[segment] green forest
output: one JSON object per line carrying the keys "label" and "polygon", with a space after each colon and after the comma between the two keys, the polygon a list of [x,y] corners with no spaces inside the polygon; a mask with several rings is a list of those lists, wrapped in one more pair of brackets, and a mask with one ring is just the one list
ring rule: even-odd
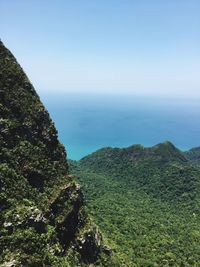
{"label": "green forest", "polygon": [[52,266],[56,267],[101,266],[112,266],[117,264],[111,256],[111,250],[104,245],[101,233],[86,212],[83,201],[83,195],[78,184],[72,178],[69,174],[65,148],[58,140],[57,131],[47,111],[40,100],[29,80],[12,54],[0,40],[0,267],[47,267]]}
{"label": "green forest", "polygon": [[186,152],[182,152],[169,142],[162,143],[152,147],[146,148],[140,145],[134,145],[127,148],[103,148],[77,161],[66,160],[66,152],[64,146],[59,142],[56,129],[47,111],[23,70],[9,50],[0,41],[0,267],[79,267],[89,266],[116,267],[131,266],[140,267],[177,267],[200,267],[200,148],[194,148]]}
{"label": "green forest", "polygon": [[119,260],[121,266],[141,266],[145,267],[168,266],[200,266],[200,169],[196,163],[196,153],[194,161],[191,152],[184,153],[177,149],[171,142],[166,142],[150,148],[145,148],[139,145],[135,145],[125,149],[113,148],[104,148],[78,161],[70,161],[70,165],[71,173],[75,175],[82,186],[88,211],[99,226],[107,243],[113,248],[113,252]]}

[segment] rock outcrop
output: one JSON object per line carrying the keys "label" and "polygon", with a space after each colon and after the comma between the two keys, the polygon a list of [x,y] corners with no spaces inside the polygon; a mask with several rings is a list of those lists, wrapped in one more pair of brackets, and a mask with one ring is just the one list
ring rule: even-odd
{"label": "rock outcrop", "polygon": [[83,196],[79,186],[68,173],[68,167],[65,150],[58,140],[55,127],[29,80],[9,50],[0,41],[0,266],[84,266],[90,264],[101,266],[111,266],[109,253],[104,247],[101,235],[86,213],[83,204]]}

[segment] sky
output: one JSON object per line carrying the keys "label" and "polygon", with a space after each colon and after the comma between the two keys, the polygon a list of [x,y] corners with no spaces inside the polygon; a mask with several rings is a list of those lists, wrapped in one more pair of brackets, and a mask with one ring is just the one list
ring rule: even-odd
{"label": "sky", "polygon": [[57,1],[41,0],[0,0],[0,37],[4,43],[15,55],[37,90],[42,94],[56,94],[76,92],[120,94],[155,95],[190,98],[200,98],[200,0],[86,0],[61,0]]}

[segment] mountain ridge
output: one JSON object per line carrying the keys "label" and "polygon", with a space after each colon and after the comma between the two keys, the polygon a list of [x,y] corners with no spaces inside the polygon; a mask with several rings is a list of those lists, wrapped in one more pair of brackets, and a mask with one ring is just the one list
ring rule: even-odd
{"label": "mountain ridge", "polygon": [[[151,147],[145,147],[139,144],[135,144],[125,148],[120,148],[114,147],[116,148],[110,147],[105,147],[98,150],[78,160],[83,162],[83,161],[89,157],[96,157],[94,156],[99,154],[97,153],[102,153],[102,154],[107,152],[107,156],[110,157],[114,156],[115,153],[118,156],[118,154],[122,155],[122,157],[124,153],[126,157],[128,154],[134,158],[148,157],[158,156],[162,157],[165,159],[169,159],[173,158],[177,160],[177,158],[181,160],[180,161],[186,162],[187,158],[182,151],[177,148],[169,141],[165,141],[165,142],[157,144]],[[109,154],[109,152],[111,152],[114,154]]]}
{"label": "mountain ridge", "polygon": [[188,160],[193,163],[200,164],[200,147],[195,147],[189,150],[184,152],[185,155]]}

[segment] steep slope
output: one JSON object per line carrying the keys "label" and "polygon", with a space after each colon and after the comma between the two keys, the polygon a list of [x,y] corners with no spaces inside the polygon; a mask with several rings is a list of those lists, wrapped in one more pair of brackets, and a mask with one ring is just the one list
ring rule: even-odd
{"label": "steep slope", "polygon": [[103,245],[101,234],[85,212],[83,205],[83,197],[79,187],[68,174],[68,166],[64,147],[60,144],[57,138],[57,132],[48,114],[30,82],[12,54],[5,47],[0,41],[0,266],[82,266],[92,264],[102,266],[112,266],[110,259],[110,250]]}
{"label": "steep slope", "polygon": [[200,147],[195,147],[197,148],[193,148],[188,151],[184,152],[184,153],[186,157],[191,163],[200,164]]}
{"label": "steep slope", "polygon": [[157,145],[151,148],[145,148],[139,145],[135,145],[128,148],[121,149],[117,148],[104,148],[82,159],[78,162],[70,162],[71,172],[76,174],[80,182],[83,186],[87,201],[88,210],[98,223],[113,248],[115,248],[122,265],[127,266],[198,266],[200,261],[200,208],[200,169],[190,165],[184,154],[169,142]]}

